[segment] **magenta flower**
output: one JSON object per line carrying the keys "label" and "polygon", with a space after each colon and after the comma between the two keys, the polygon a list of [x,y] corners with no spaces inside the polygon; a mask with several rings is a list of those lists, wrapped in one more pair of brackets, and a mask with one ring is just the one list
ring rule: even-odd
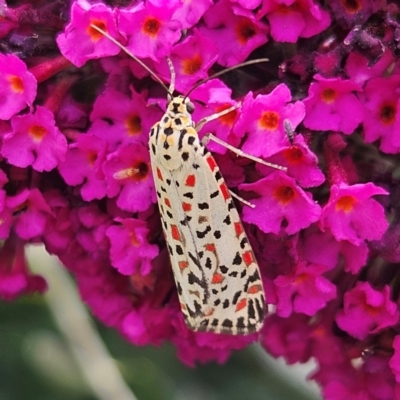
{"label": "magenta flower", "polygon": [[[329,13],[311,0],[296,0],[292,1],[282,0],[271,0],[263,3],[262,7],[258,14],[260,16],[266,16],[270,22],[272,38],[278,42],[288,42],[295,43],[301,37],[309,38],[323,31],[329,26],[331,21]],[[282,29],[283,25],[287,29]]]}
{"label": "magenta flower", "polygon": [[[217,59],[218,53],[212,40],[207,37],[200,34],[198,30],[194,30],[193,35],[189,36],[173,48],[170,55],[171,60],[176,72],[176,90],[182,93],[188,92],[196,82],[207,77],[207,72]],[[170,71],[166,61],[156,64],[156,71],[167,80],[169,79]]]}
{"label": "magenta flower", "polygon": [[3,245],[0,251],[0,298],[4,301],[10,301],[14,300],[20,296],[30,294],[36,292],[42,293],[46,291],[47,285],[43,277],[30,274],[28,264],[25,258],[23,241],[12,235]]}
{"label": "magenta flower", "polygon": [[0,120],[7,120],[27,106],[31,106],[36,96],[37,84],[35,77],[28,71],[26,65],[17,57],[13,55],[8,55],[0,54]]}
{"label": "magenta flower", "polygon": [[123,146],[108,156],[104,166],[105,178],[107,182],[107,193],[109,197],[113,197],[118,196],[117,205],[123,210],[132,212],[143,211],[147,209],[151,204],[156,202],[156,196],[154,188],[154,183],[150,167],[150,156],[147,148],[141,144],[137,143]]}
{"label": "magenta flower", "polygon": [[170,53],[173,44],[177,42],[181,36],[181,23],[172,17],[177,8],[177,3],[171,3],[169,7],[165,7],[164,3],[159,4],[154,0],[148,0],[144,3],[139,3],[131,9],[120,9],[118,21],[122,33],[129,36],[128,49],[132,51],[137,57],[146,58],[150,58],[156,62]]}
{"label": "magenta flower", "polygon": [[364,109],[364,118],[363,125],[365,138],[366,142],[371,143],[380,140],[380,149],[387,153],[398,153],[400,149],[400,141],[398,133],[400,126],[399,100],[398,93],[400,89],[400,75],[395,74],[388,78],[378,78],[370,79],[365,86],[361,99]]}
{"label": "magenta flower", "polygon": [[75,65],[81,67],[89,60],[118,54],[121,50],[115,44],[103,37],[103,35],[89,25],[94,24],[114,37],[118,37],[115,18],[113,11],[101,3],[90,4],[87,0],[77,0],[72,3],[71,12],[71,20],[64,32],[57,37],[57,43],[60,49],[61,53]]}
{"label": "magenta flower", "polygon": [[336,287],[326,278],[322,274],[328,270],[323,265],[313,264],[309,264],[305,262],[299,262],[288,275],[280,275],[274,281],[278,299],[276,314],[282,317],[287,317],[294,312],[301,313],[311,316],[324,307],[328,301],[336,298]]}
{"label": "magenta flower", "polygon": [[212,0],[187,0],[182,3],[176,10],[172,17],[173,19],[181,22],[181,28],[185,29],[193,27],[200,19],[204,14],[213,4]]}
{"label": "magenta flower", "polygon": [[102,94],[98,96],[94,104],[90,117],[92,124],[87,132],[98,137],[108,144],[107,148],[109,152],[113,151],[122,145],[137,142],[147,145],[149,132],[152,125],[161,118],[161,112],[154,107],[148,107],[144,95],[138,93],[132,88],[129,96],[114,89],[107,88]]}
{"label": "magenta flower", "polygon": [[130,275],[138,272],[143,275],[147,275],[151,269],[151,262],[157,255],[159,251],[157,246],[148,243],[147,238],[149,231],[144,221],[131,218],[127,219],[118,218],[114,220],[122,225],[111,226],[107,231],[107,235],[111,243],[110,254],[112,265],[121,273],[125,275]]}
{"label": "magenta flower", "polygon": [[52,113],[46,108],[38,106],[35,112],[18,116],[11,117],[11,124],[12,128],[11,132],[4,135],[0,154],[7,159],[9,163],[18,167],[25,167],[29,166],[38,171],[49,171],[55,168],[59,162],[64,160],[67,149],[67,142],[64,136],[59,130],[55,124],[54,117]]}
{"label": "magenta flower", "polygon": [[41,192],[36,188],[31,190],[25,189],[16,195],[7,198],[6,203],[7,208],[13,212],[13,229],[20,238],[27,240],[39,237],[44,233],[47,221],[52,216],[52,212],[49,206],[46,202]]}
{"label": "magenta flower", "polygon": [[227,67],[243,62],[254,49],[267,42],[268,26],[257,20],[252,13],[239,7],[232,8],[229,0],[221,0],[208,9],[204,16],[206,27],[200,28],[200,33],[210,38],[214,43],[218,50],[219,55],[218,59],[218,63]]}
{"label": "magenta flower", "polygon": [[363,119],[363,114],[362,107],[359,100],[353,92],[362,90],[359,86],[351,81],[338,78],[326,79],[318,75],[313,77],[317,82],[311,84],[309,90],[309,96],[303,100],[306,110],[306,115],[304,119],[304,124],[307,128],[317,130],[329,130],[340,131],[346,134],[351,134]]}
{"label": "magenta flower", "polygon": [[283,229],[287,234],[293,234],[308,226],[319,219],[321,212],[320,208],[307,193],[297,186],[295,180],[280,172],[272,172],[270,175],[254,183],[239,185],[240,189],[247,191],[252,191],[262,196],[251,200],[255,208],[245,208],[243,212],[243,221],[257,225],[265,233],[271,232],[277,234]]}
{"label": "magenta flower", "polygon": [[106,194],[107,187],[102,170],[102,166],[105,161],[107,147],[105,142],[93,135],[88,134],[79,136],[76,142],[70,146],[66,155],[65,160],[59,164],[58,169],[61,175],[67,184],[73,186],[80,185],[80,192],[84,200],[89,201],[103,198]]}
{"label": "magenta flower", "polygon": [[400,314],[395,303],[390,300],[390,289],[387,285],[380,291],[374,290],[368,282],[357,282],[355,287],[344,295],[344,303],[343,310],[339,311],[336,317],[336,322],[340,328],[352,336],[363,341],[369,334],[377,333],[387,327],[395,325],[398,322]]}
{"label": "magenta flower", "polygon": [[[278,165],[283,165],[287,167],[288,174],[292,177],[303,187],[311,187],[318,186],[324,182],[325,177],[318,166],[318,159],[305,142],[303,136],[297,135],[293,144],[283,149],[268,159],[269,161]],[[255,167],[264,175],[271,173],[271,168],[260,164]]]}
{"label": "magenta flower", "polygon": [[234,129],[235,134],[242,138],[246,132],[248,136],[243,146],[243,151],[258,156],[268,157],[289,146],[289,141],[283,125],[284,119],[289,119],[294,130],[304,117],[304,106],[302,102],[291,103],[292,97],[289,88],[283,84],[279,84],[269,95],[259,95],[254,99],[252,93],[249,93],[244,100],[239,119]]}
{"label": "magenta flower", "polygon": [[356,245],[360,245],[365,240],[379,240],[386,230],[388,226],[383,207],[375,200],[370,197],[376,195],[387,195],[385,190],[376,186],[371,183],[359,184],[350,186],[343,184],[331,186],[331,193],[329,201],[323,209],[320,222],[321,228],[329,227],[336,240],[347,240]]}

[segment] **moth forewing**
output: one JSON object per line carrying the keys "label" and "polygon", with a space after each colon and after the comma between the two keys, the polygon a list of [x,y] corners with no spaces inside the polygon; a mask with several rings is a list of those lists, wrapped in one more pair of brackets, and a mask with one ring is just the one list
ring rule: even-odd
{"label": "moth forewing", "polygon": [[259,330],[263,323],[265,312],[265,303],[263,287],[257,263],[243,228],[237,211],[215,160],[199,140],[189,114],[185,110],[185,98],[177,97],[169,104],[167,112],[159,123],[152,128],[150,138],[151,161],[162,222],[183,314],[188,327],[196,331],[207,331],[217,333],[240,334],[248,334]]}

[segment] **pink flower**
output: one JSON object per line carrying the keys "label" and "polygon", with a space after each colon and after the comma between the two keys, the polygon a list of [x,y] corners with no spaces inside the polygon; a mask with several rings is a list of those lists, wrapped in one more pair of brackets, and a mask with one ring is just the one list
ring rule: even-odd
{"label": "pink flower", "polygon": [[27,262],[25,258],[24,249],[24,244],[21,240],[14,236],[12,236],[4,242],[0,250],[0,298],[4,301],[11,301],[23,295],[31,294],[35,292],[44,293],[47,288],[47,283],[40,275],[30,275]]}
{"label": "pink flower", "polygon": [[394,353],[389,361],[389,365],[391,369],[395,376],[397,384],[398,383],[400,383],[400,337],[398,334],[394,339],[393,341],[393,345]]}
{"label": "pink flower", "polygon": [[321,217],[320,224],[322,231],[328,226],[336,240],[347,240],[356,245],[360,245],[365,240],[379,240],[387,229],[388,225],[383,208],[377,201],[370,198],[375,195],[387,195],[385,190],[370,183],[365,184],[359,184],[350,186],[343,184],[331,186],[331,193],[329,201],[323,209]]}
{"label": "pink flower", "polygon": [[246,207],[243,211],[243,221],[255,224],[265,233],[271,232],[277,234],[282,230],[289,234],[293,234],[302,229],[307,227],[319,219],[321,211],[320,207],[313,201],[311,197],[298,186],[294,180],[282,172],[278,171],[272,173],[268,176],[254,183],[245,184],[241,184],[239,188],[246,191],[252,191],[262,196],[251,200],[255,208]]}
{"label": "pink flower", "polygon": [[398,92],[400,88],[400,75],[396,74],[386,78],[373,78],[368,81],[364,89],[361,99],[364,109],[364,118],[363,125],[366,142],[371,143],[380,140],[380,149],[385,152],[390,153],[398,153],[400,149],[400,141],[398,133],[400,126],[399,99]]}
{"label": "pink flower", "polygon": [[177,19],[171,19],[178,6],[173,4],[170,8],[151,0],[148,0],[144,3],[139,3],[131,9],[122,9],[119,13],[119,27],[123,33],[129,36],[128,49],[132,51],[137,57],[144,58],[148,57],[155,61],[157,61],[169,54],[173,44],[177,42],[181,35],[181,24]]}
{"label": "pink flower", "polygon": [[77,138],[76,142],[70,145],[64,161],[59,164],[58,168],[61,175],[67,184],[73,186],[80,185],[80,192],[84,200],[89,201],[102,198],[106,195],[107,187],[102,168],[106,155],[106,143],[102,140],[90,134],[81,135]]}
{"label": "pink flower", "polygon": [[391,293],[389,287],[385,285],[381,291],[374,290],[368,282],[357,282],[354,288],[345,293],[343,310],[339,311],[336,317],[336,321],[339,327],[350,335],[360,340],[364,339],[370,334],[377,333],[387,327],[395,325],[398,322],[400,314],[395,303],[390,300]]}
{"label": "pink flower", "polygon": [[57,43],[62,54],[75,65],[79,67],[83,66],[88,60],[115,55],[120,52],[120,48],[106,38],[99,32],[90,26],[92,24],[97,26],[109,34],[114,37],[118,37],[116,25],[115,17],[112,11],[102,3],[91,4],[85,0],[77,0],[72,3],[71,14],[71,21],[67,26],[64,33],[61,33],[57,38]]}
{"label": "pink flower", "polygon": [[123,219],[119,217],[114,220],[122,225],[112,225],[107,231],[107,235],[111,243],[110,254],[112,265],[121,273],[125,275],[130,275],[139,272],[143,275],[147,275],[151,269],[151,262],[158,254],[158,246],[149,244],[147,238],[149,234],[149,230],[145,222],[137,219],[131,218]]}
{"label": "pink flower", "polygon": [[67,142],[64,136],[59,130],[55,124],[54,117],[52,113],[46,108],[38,106],[36,112],[12,117],[11,121],[12,131],[3,136],[3,144],[1,148],[1,155],[7,159],[9,163],[18,167],[25,167],[29,166],[38,171],[49,171],[55,168],[59,162],[64,160],[67,149]]}
{"label": "pink flower", "polygon": [[248,136],[242,147],[243,151],[256,156],[268,157],[289,146],[289,141],[283,125],[285,119],[289,120],[294,130],[304,117],[304,106],[302,102],[291,103],[292,97],[289,88],[283,84],[279,84],[269,95],[259,95],[254,99],[251,92],[245,97],[241,110],[239,119],[234,129],[235,134],[242,138],[246,132]]}
{"label": "pink flower", "polygon": [[[208,77],[207,72],[217,59],[218,53],[212,40],[201,34],[195,28],[193,35],[188,36],[186,39],[174,46],[171,52],[170,57],[176,73],[176,90],[184,94],[190,90],[198,80]],[[167,80],[170,78],[170,70],[166,61],[163,61],[155,66],[157,72]]]}
{"label": "pink flower", "polygon": [[176,10],[172,18],[182,23],[182,29],[190,28],[196,24],[200,20],[203,15],[213,4],[212,0],[185,0]]}
{"label": "pink flower", "polygon": [[304,124],[307,128],[317,130],[329,130],[340,131],[346,134],[352,133],[357,126],[362,122],[363,116],[362,107],[359,100],[353,92],[362,90],[359,86],[351,81],[338,78],[326,79],[317,74],[313,77],[317,81],[310,85],[308,97],[303,100],[306,110],[306,115],[304,119]]}
{"label": "pink flower", "polygon": [[117,205],[123,210],[132,212],[143,211],[148,208],[151,204],[156,202],[156,196],[154,187],[154,183],[150,167],[150,158],[148,148],[139,143],[122,146],[108,157],[103,167],[107,183],[108,188],[107,192],[109,197],[113,197],[118,196]]}
{"label": "pink flower", "polygon": [[280,275],[273,281],[276,287],[278,299],[277,307],[276,311],[278,316],[287,317],[293,312],[302,313],[311,316],[324,307],[328,301],[336,298],[336,287],[326,278],[321,275],[328,270],[323,265],[309,264],[305,262],[299,262],[288,275]]}
{"label": "pink flower", "polygon": [[221,0],[210,8],[203,17],[207,27],[200,28],[200,33],[210,38],[214,43],[218,50],[219,55],[218,59],[218,63],[227,67],[243,62],[254,49],[267,42],[268,27],[264,23],[257,21],[252,13],[238,7],[232,9],[229,0]]}
{"label": "pink flower", "polygon": [[[299,37],[311,37],[325,30],[330,25],[331,21],[329,13],[316,4],[311,0],[296,0],[292,1],[282,0],[273,0],[262,3],[264,4],[258,14],[260,16],[267,16],[269,22],[271,27],[271,37],[278,42],[288,42],[295,43]],[[283,25],[287,29],[282,29]]]}
{"label": "pink flower", "polygon": [[36,96],[37,87],[37,83],[35,78],[27,69],[26,65],[19,58],[12,54],[8,55],[0,54],[0,119],[5,120],[9,119],[27,106],[31,106]]}

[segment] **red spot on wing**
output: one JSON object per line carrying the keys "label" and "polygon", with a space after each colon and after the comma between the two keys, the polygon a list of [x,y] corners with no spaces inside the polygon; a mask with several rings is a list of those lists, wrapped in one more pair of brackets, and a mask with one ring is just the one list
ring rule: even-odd
{"label": "red spot on wing", "polygon": [[170,208],[171,208],[171,204],[169,199],[167,198],[165,198],[164,201],[165,205],[169,207]]}
{"label": "red spot on wing", "polygon": [[214,244],[212,243],[208,243],[210,244],[206,244],[205,247],[206,250],[211,252],[215,252],[216,249]]}
{"label": "red spot on wing", "polygon": [[208,317],[212,315],[213,314],[215,309],[213,308],[209,308],[211,309],[206,310],[204,314],[204,316]]}
{"label": "red spot on wing", "polygon": [[157,177],[160,181],[163,181],[163,177],[161,172],[159,168],[156,169]]}
{"label": "red spot on wing", "polygon": [[230,198],[230,196],[228,188],[225,183],[222,183],[220,186],[220,190],[224,199],[226,200]]}
{"label": "red spot on wing", "polygon": [[247,266],[248,266],[254,262],[254,257],[252,252],[250,251],[246,251],[242,256],[243,259],[246,265]]}
{"label": "red spot on wing", "polygon": [[214,273],[212,279],[212,281],[211,282],[215,284],[221,284],[224,279],[224,278],[221,274],[217,273]]}
{"label": "red spot on wing", "polygon": [[183,202],[182,205],[184,211],[187,212],[191,211],[192,207],[193,206],[189,203]]}
{"label": "red spot on wing", "polygon": [[243,227],[241,223],[239,222],[235,222],[234,225],[235,231],[237,236],[239,237],[243,232]]}
{"label": "red spot on wing", "polygon": [[181,239],[178,227],[175,225],[171,225],[171,233],[172,237],[174,240],[181,241]]}
{"label": "red spot on wing", "polygon": [[248,299],[244,298],[242,299],[238,302],[236,306],[236,310],[235,311],[237,312],[241,310],[247,306],[247,300]]}
{"label": "red spot on wing", "polygon": [[179,260],[178,265],[181,270],[187,268],[188,266],[188,262],[186,261],[180,261]]}
{"label": "red spot on wing", "polygon": [[212,172],[213,170],[214,172],[214,170],[217,166],[217,165],[213,157],[212,156],[208,156],[206,159],[207,162]]}
{"label": "red spot on wing", "polygon": [[262,286],[259,284],[255,284],[257,285],[254,285],[248,288],[247,293],[252,294],[259,293],[257,292],[263,291]]}
{"label": "red spot on wing", "polygon": [[190,187],[194,187],[196,182],[195,175],[193,174],[189,175],[188,175],[185,182],[185,185]]}
{"label": "red spot on wing", "polygon": [[184,303],[180,303],[181,310],[186,310],[187,309],[185,304]]}

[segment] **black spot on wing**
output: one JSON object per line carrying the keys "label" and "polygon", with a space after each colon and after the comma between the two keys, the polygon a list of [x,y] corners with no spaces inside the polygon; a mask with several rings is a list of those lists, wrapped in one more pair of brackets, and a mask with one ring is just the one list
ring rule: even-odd
{"label": "black spot on wing", "polygon": [[180,134],[178,142],[178,150],[181,150],[183,146],[183,140],[187,132],[187,130],[186,129],[182,129],[180,132]]}
{"label": "black spot on wing", "polygon": [[196,230],[196,234],[199,239],[203,239],[211,230],[211,227],[208,225],[204,231],[202,231]]}
{"label": "black spot on wing", "polygon": [[189,158],[189,153],[187,152],[183,152],[181,155],[181,157],[183,161],[187,161]]}
{"label": "black spot on wing", "polygon": [[237,252],[232,262],[234,266],[235,265],[240,265],[242,263],[242,259],[239,253],[240,252]]}
{"label": "black spot on wing", "polygon": [[227,299],[225,299],[222,306],[223,306],[224,309],[229,308],[230,304],[229,300]]}
{"label": "black spot on wing", "polygon": [[227,328],[231,329],[233,326],[233,324],[231,320],[229,319],[225,319],[222,323],[221,325],[225,328]]}
{"label": "black spot on wing", "polygon": [[220,194],[219,190],[216,191],[210,194],[210,198],[214,198],[218,196]]}
{"label": "black spot on wing", "polygon": [[214,231],[214,237],[217,239],[221,238],[221,232],[219,230],[215,230],[217,231]]}
{"label": "black spot on wing", "polygon": [[206,202],[202,202],[204,203],[198,203],[198,207],[200,210],[204,210],[209,209],[209,204]]}
{"label": "black spot on wing", "polygon": [[176,246],[175,248],[178,255],[183,255],[184,252],[183,251],[182,247],[180,245],[176,245]]}
{"label": "black spot on wing", "polygon": [[168,136],[172,134],[173,134],[173,128],[171,127],[166,128],[164,130],[164,134]]}
{"label": "black spot on wing", "polygon": [[195,143],[196,138],[194,136],[190,136],[188,139],[188,143],[189,145],[193,145],[194,141]]}
{"label": "black spot on wing", "polygon": [[229,215],[227,215],[225,219],[223,221],[226,225],[230,225],[231,224],[231,220]]}
{"label": "black spot on wing", "polygon": [[237,291],[234,295],[232,301],[233,304],[235,305],[237,302],[242,292],[241,291]]}

